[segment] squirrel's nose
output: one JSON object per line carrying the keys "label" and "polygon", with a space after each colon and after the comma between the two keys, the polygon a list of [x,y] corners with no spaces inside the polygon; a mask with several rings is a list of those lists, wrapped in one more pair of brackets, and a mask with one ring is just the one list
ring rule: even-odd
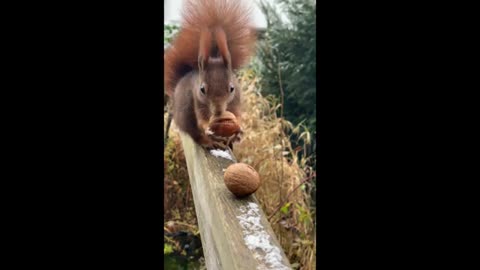
{"label": "squirrel's nose", "polygon": [[226,112],[226,104],[215,104],[215,105],[211,107],[213,116],[217,117],[222,115],[225,110]]}
{"label": "squirrel's nose", "polygon": [[221,116],[223,112],[222,110],[215,110],[214,116],[217,117]]}

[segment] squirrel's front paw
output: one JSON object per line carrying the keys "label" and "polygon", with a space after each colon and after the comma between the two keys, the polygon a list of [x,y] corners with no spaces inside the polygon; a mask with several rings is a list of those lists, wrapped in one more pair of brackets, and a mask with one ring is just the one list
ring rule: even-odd
{"label": "squirrel's front paw", "polygon": [[209,127],[205,129],[205,135],[207,136],[214,135],[214,133]]}
{"label": "squirrel's front paw", "polygon": [[211,128],[207,128],[205,131],[206,136],[213,141],[216,142],[222,143],[226,144],[228,142],[228,138],[220,136],[215,135],[210,129]]}
{"label": "squirrel's front paw", "polygon": [[[227,149],[227,144],[225,139],[224,138],[212,135],[208,135],[203,138],[200,144],[201,144],[201,146],[207,150],[218,149],[224,150]],[[213,139],[216,138],[217,140]]]}
{"label": "squirrel's front paw", "polygon": [[229,146],[232,151],[233,149],[233,143],[240,142],[243,136],[244,131],[240,130],[238,132],[228,138],[227,145]]}
{"label": "squirrel's front paw", "polygon": [[238,142],[241,141],[242,138],[244,133],[243,130],[240,129],[240,130],[229,138],[228,139],[228,143]]}
{"label": "squirrel's front paw", "polygon": [[208,151],[216,149],[225,150],[229,147],[224,143],[223,142],[211,141],[211,142],[204,144],[201,145]]}

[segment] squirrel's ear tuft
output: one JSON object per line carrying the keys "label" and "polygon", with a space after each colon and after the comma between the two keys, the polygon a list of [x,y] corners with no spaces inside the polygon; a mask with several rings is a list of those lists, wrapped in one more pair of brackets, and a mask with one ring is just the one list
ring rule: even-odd
{"label": "squirrel's ear tuft", "polygon": [[211,47],[212,41],[212,33],[207,29],[203,29],[200,34],[199,48],[198,59],[198,63],[199,69],[202,73],[205,68],[206,68],[210,54]]}
{"label": "squirrel's ear tuft", "polygon": [[202,55],[200,54],[198,57],[198,68],[200,73],[203,73],[207,66],[208,62],[208,58],[206,58]]}
{"label": "squirrel's ear tuft", "polygon": [[230,52],[228,47],[226,34],[225,32],[222,28],[218,28],[216,29],[215,30],[215,39],[220,53],[223,59],[225,66],[229,69],[227,70],[232,71],[232,64]]}

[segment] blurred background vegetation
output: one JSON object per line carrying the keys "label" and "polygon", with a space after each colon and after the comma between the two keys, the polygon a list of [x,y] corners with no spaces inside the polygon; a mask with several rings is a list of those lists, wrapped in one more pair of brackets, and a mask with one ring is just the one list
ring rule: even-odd
{"label": "blurred background vegetation", "polygon": [[[262,78],[262,91],[264,95],[272,94],[277,97],[284,97],[284,117],[296,125],[302,123],[315,134],[316,126],[316,32],[315,2],[306,0],[279,0],[275,6],[268,2],[260,2],[260,6],[267,18],[267,29],[258,47],[256,60],[254,67]],[[283,10],[287,18],[283,21],[277,7]]]}
{"label": "blurred background vegetation", "polygon": [[[253,166],[259,173],[263,182],[256,195],[294,269],[315,269],[316,236],[316,203],[315,199],[316,187],[316,50],[316,2],[309,0],[278,0],[274,6],[271,2],[259,1],[259,5],[267,20],[267,29],[259,35],[256,55],[249,65],[237,74],[242,86],[243,96],[245,135],[242,142],[233,150],[239,162],[244,162]],[[164,232],[165,244],[164,249],[166,269],[204,269],[200,239],[188,177],[186,165],[180,141],[173,123],[165,140],[164,217]],[[168,45],[178,29],[177,25],[164,25],[164,47]],[[167,105],[165,104],[165,124],[168,118]],[[172,256],[179,258],[175,261],[171,260]]]}

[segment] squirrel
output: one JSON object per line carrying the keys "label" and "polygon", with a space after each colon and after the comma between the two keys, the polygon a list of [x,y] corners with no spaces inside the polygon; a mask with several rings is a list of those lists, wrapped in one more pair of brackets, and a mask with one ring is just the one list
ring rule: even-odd
{"label": "squirrel", "polygon": [[183,22],[177,34],[164,54],[164,72],[166,93],[172,101],[173,119],[178,128],[189,135],[196,143],[208,149],[233,147],[233,142],[238,142],[243,131],[228,139],[214,135],[208,128],[210,120],[226,111],[233,113],[239,125],[241,121],[241,92],[234,72],[248,62],[253,53],[256,38],[254,29],[251,24],[251,9],[239,0],[187,0],[182,11]]}

